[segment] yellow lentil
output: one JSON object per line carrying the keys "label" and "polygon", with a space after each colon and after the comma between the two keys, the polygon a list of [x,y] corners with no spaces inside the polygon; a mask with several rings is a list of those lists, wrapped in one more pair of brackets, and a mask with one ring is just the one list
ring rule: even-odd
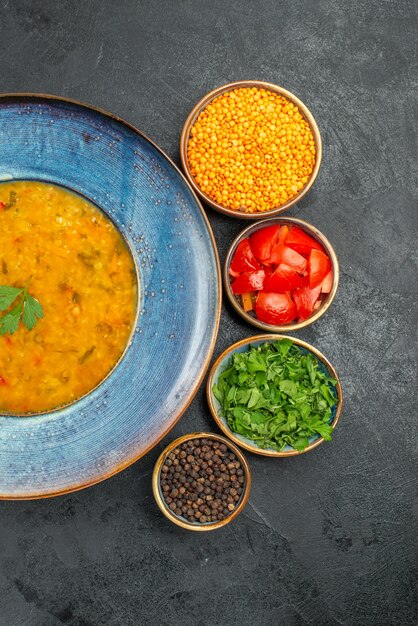
{"label": "yellow lentil", "polygon": [[199,115],[191,130],[187,148],[189,167],[196,184],[213,200],[227,208],[251,213],[267,211],[282,205],[299,193],[307,183],[314,168],[316,159],[315,143],[311,129],[296,105],[277,93],[260,88],[243,87],[222,94],[209,103]]}

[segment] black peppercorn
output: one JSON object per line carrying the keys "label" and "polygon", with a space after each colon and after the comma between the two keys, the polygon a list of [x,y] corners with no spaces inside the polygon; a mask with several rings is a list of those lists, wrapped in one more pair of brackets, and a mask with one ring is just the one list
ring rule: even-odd
{"label": "black peppercorn", "polygon": [[161,467],[160,482],[162,495],[168,507],[175,515],[180,516],[193,523],[212,523],[222,520],[233,512],[240,501],[245,483],[245,474],[240,462],[234,453],[226,445],[210,439],[203,438],[188,441],[171,451]]}

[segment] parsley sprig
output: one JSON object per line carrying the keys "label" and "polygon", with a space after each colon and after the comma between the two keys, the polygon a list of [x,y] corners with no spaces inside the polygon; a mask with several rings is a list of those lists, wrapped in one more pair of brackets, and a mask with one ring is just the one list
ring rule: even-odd
{"label": "parsley sprig", "polygon": [[309,445],[309,438],[320,436],[330,441],[333,428],[330,424],[333,408],[337,402],[335,389],[337,381],[319,367],[319,361],[313,354],[304,352],[288,338],[271,343],[265,343],[257,347],[252,346],[248,351],[232,355],[213,388],[213,393],[220,404],[220,412],[226,419],[232,431],[240,434],[253,441],[261,448],[268,448],[280,451],[287,445],[301,451]]}
{"label": "parsley sprig", "polygon": [[[23,288],[13,287],[4,285],[0,287],[0,312],[8,311],[0,319],[0,335],[11,334],[15,333],[21,320],[28,330],[32,330],[36,324],[38,319],[43,318],[43,310],[41,304],[27,292],[31,278],[31,276]],[[15,304],[11,309],[7,311],[12,305]]]}

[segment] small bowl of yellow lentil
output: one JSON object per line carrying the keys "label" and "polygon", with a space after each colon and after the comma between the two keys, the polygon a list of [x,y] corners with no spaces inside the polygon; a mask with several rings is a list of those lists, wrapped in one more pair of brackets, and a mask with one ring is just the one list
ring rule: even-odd
{"label": "small bowl of yellow lentil", "polygon": [[312,113],[296,96],[281,87],[261,81],[239,81],[222,86],[210,92],[197,103],[190,113],[183,127],[180,143],[181,162],[187,178],[202,200],[216,210],[233,217],[248,219],[271,217],[283,212],[296,203],[308,192],[317,177],[322,157],[322,146],[320,132]]}

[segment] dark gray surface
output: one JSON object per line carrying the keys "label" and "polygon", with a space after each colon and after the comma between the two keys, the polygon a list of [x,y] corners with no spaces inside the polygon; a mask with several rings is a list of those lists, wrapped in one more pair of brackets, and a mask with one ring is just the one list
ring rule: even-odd
{"label": "dark gray surface", "polygon": [[[173,432],[145,458],[116,477],[85,491],[48,501],[0,504],[0,626],[31,625],[35,626],[226,625],[410,625],[418,623],[416,504],[415,494],[417,465],[413,306],[417,280],[413,260],[418,170],[416,37],[418,26],[417,4],[414,0],[298,1],[279,2],[199,1],[0,0],[0,91],[47,92],[80,99],[116,113],[141,128],[178,161],[178,141],[182,124],[193,103],[211,88],[232,80],[258,78],[281,84],[298,95],[312,109],[322,131],[325,153],[319,178],[307,198],[288,213],[311,221],[329,237],[341,261],[341,284],[335,303],[322,319],[299,335],[323,351],[340,372],[347,402],[333,442],[303,457],[277,461],[250,456],[255,486],[245,512],[232,525],[212,534],[194,535],[173,527],[157,510],[149,484],[153,464],[164,444],[183,433],[213,428],[202,390]],[[225,304],[215,355],[235,340],[254,334]],[[245,224],[208,211],[223,260],[229,243]]]}

